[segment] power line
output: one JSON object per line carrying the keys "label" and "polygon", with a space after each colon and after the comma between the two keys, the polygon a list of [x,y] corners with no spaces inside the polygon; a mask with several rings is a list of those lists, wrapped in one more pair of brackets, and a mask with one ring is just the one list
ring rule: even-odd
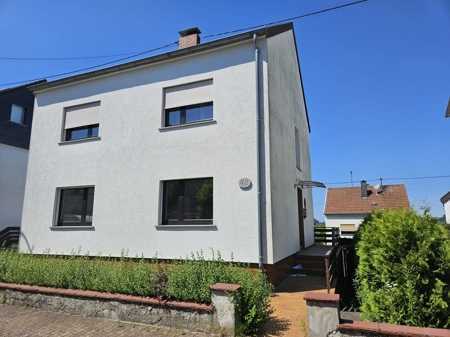
{"label": "power line", "polygon": [[[435,176],[425,176],[405,177],[392,177],[384,178],[384,177],[369,179],[363,179],[369,182],[377,182],[381,179],[384,181],[401,181],[420,180],[441,179],[446,179],[450,178],[450,175],[439,175]],[[349,184],[352,182],[350,181],[342,181],[340,182],[325,182],[326,185],[344,185]]]}
{"label": "power line", "polygon": [[359,1],[354,1],[343,4],[314,11],[310,12],[300,15],[282,19],[266,23],[253,26],[250,26],[229,31],[214,34],[210,34],[202,37],[206,39],[208,38],[221,36],[236,33],[242,32],[259,28],[272,25],[284,23],[290,21],[294,21],[303,18],[324,13],[327,12],[355,5],[370,1],[368,0],[357,0]]}
{"label": "power line", "polygon": [[106,55],[85,56],[63,57],[16,57],[0,56],[0,60],[11,61],[64,61],[83,60],[98,59],[102,59],[114,57],[120,57],[129,55],[134,53],[136,52],[130,52],[126,53],[122,53]]}
{"label": "power line", "polygon": [[[174,42],[158,47],[152,49],[146,50],[124,57],[92,66],[80,68],[75,70],[38,77],[33,79],[4,83],[0,84],[0,87],[22,84],[44,79],[50,79],[64,76],[86,71],[110,65],[127,60],[153,52],[167,48],[178,44],[178,42]],[[368,0],[358,0],[343,4],[318,10],[288,18],[281,19],[276,21],[261,24],[256,26],[252,26],[214,34],[210,34],[202,37],[206,39],[241,32],[258,28],[277,24],[289,21],[293,21],[310,16],[316,15],[335,10],[370,1]],[[84,57],[72,57],[71,60],[81,59]],[[62,60],[68,58],[56,57],[54,59]],[[43,60],[43,58],[28,58],[28,60],[35,59],[39,59]],[[95,56],[87,56],[90,58],[98,58]],[[106,57],[110,56],[104,55]],[[13,59],[12,57],[8,59]],[[104,56],[97,56],[100,57]]]}
{"label": "power line", "polygon": [[101,67],[114,64],[123,61],[127,60],[146,54],[156,51],[164,49],[178,44],[178,42],[173,42],[168,44],[155,48],[147,50],[125,57],[100,64],[95,65],[74,70],[40,77],[32,79],[19,81],[0,84],[0,87],[7,86],[16,85],[25,83],[34,82],[39,80],[57,78],[55,77],[60,77],[77,73],[95,69]]}

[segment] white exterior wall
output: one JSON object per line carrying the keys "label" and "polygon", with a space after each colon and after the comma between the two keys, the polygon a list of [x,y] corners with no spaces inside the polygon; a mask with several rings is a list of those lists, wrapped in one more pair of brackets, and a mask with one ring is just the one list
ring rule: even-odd
{"label": "white exterior wall", "polygon": [[6,227],[11,226],[21,226],[22,209],[24,196],[28,155],[28,150],[22,148],[1,144],[0,145],[0,231]]}
{"label": "white exterior wall", "polygon": [[359,226],[365,218],[366,214],[330,214],[324,216],[325,222],[325,226],[328,227],[335,227],[340,228],[341,223],[342,224],[355,224],[358,230]]}
{"label": "white exterior wall", "polygon": [[[269,149],[270,153],[270,196],[267,201],[268,207],[271,211],[267,219],[268,238],[272,236],[273,250],[268,252],[268,260],[274,263],[299,251],[300,247],[297,195],[295,184],[297,180],[311,180],[311,168],[309,148],[309,130],[301,86],[300,76],[295,48],[294,36],[292,30],[267,38],[268,54],[269,90],[269,119],[265,121],[270,137]],[[314,243],[313,210],[311,189],[303,189],[303,196],[306,200],[307,208],[307,216],[304,220],[305,242],[306,248]],[[296,167],[295,138],[294,127],[299,131],[301,151],[301,172]]]}
{"label": "white exterior wall", "polygon": [[450,201],[447,201],[444,205],[444,211],[447,225],[448,224],[450,224]]}
{"label": "white exterior wall", "polygon": [[[180,258],[203,249],[208,254],[209,249],[220,251],[225,259],[233,257],[235,261],[258,262],[256,170],[256,104],[254,50],[251,41],[247,43],[181,59],[54,89],[37,94],[31,140],[30,159],[23,217],[23,237],[20,244],[21,252],[69,254],[73,252],[118,256],[124,252],[129,256],[142,255],[146,257]],[[162,230],[155,227],[160,223],[160,181],[180,178],[213,177],[213,211],[216,230],[204,230],[191,228]],[[213,78],[214,116],[216,124],[160,132],[162,112],[163,88],[184,83]],[[54,213],[56,187],[95,185],[93,220],[94,230],[51,230]],[[58,146],[60,140],[64,107],[101,100],[99,136],[102,140]],[[253,188],[248,191],[240,190],[238,180],[242,177],[249,177],[253,182]],[[264,51],[266,46],[263,40],[259,47]]]}

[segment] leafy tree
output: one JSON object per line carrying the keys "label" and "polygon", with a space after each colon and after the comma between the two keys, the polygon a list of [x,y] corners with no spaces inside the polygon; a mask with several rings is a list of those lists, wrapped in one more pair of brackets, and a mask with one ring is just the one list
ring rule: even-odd
{"label": "leafy tree", "polygon": [[450,327],[449,297],[450,263],[450,253],[449,232],[444,226],[440,224],[427,213],[420,215],[411,210],[391,210],[387,211],[376,211],[367,217],[361,226],[357,238],[356,248],[359,261],[356,280],[358,296],[361,303],[362,318],[369,320],[406,325],[446,328]]}

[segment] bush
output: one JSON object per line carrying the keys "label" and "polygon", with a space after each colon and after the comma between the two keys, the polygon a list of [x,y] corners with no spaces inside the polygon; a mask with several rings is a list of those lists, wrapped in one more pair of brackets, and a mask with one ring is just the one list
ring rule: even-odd
{"label": "bush", "polygon": [[89,290],[145,296],[155,296],[184,301],[193,301],[203,303],[211,303],[211,295],[209,286],[217,282],[236,283],[241,285],[240,296],[236,299],[239,315],[243,324],[243,333],[255,333],[269,315],[269,299],[271,291],[271,287],[263,273],[222,261],[220,256],[212,261],[205,260],[202,255],[193,256],[192,259],[180,261],[168,265],[149,262],[143,259],[136,261],[125,258],[117,259],[82,257],[77,256],[61,257],[21,254],[10,251],[0,251],[0,281],[5,282],[75,289]]}
{"label": "bush", "polygon": [[210,302],[210,296],[209,285],[219,282],[230,283],[236,283],[241,285],[240,295],[236,302],[243,326],[244,332],[248,334],[257,332],[258,328],[266,321],[270,313],[269,301],[271,292],[271,286],[263,273],[223,262],[220,257],[212,261],[205,260],[202,255],[198,255],[189,260],[180,262],[172,270],[168,282],[167,293],[169,297],[176,298],[183,300],[201,302]]}
{"label": "bush", "polygon": [[356,248],[359,259],[356,282],[358,295],[361,305],[362,317],[365,319],[396,324],[430,327],[448,328],[450,323],[449,302],[450,254],[449,234],[445,227],[438,223],[427,214],[422,216],[410,210],[396,211],[376,211],[366,218],[360,228],[357,238]]}

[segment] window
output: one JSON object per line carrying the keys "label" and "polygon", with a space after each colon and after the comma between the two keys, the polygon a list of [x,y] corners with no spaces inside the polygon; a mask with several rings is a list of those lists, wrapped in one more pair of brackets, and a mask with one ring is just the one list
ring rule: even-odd
{"label": "window", "polygon": [[25,112],[25,108],[21,106],[14,104],[12,104],[11,108],[10,117],[10,121],[14,123],[20,124],[24,124]]}
{"label": "window", "polygon": [[208,120],[212,120],[213,116],[213,103],[211,102],[206,103],[188,106],[177,108],[167,109],[165,114],[166,116],[165,126],[172,126],[185,124]]}
{"label": "window", "polygon": [[341,232],[355,232],[356,230],[356,225],[354,224],[340,224],[340,228]]}
{"label": "window", "polygon": [[303,203],[303,217],[306,218],[307,216],[307,209],[306,198],[304,198]]}
{"label": "window", "polygon": [[212,224],[213,216],[213,178],[201,178],[199,179],[173,180],[163,182],[163,204],[162,225],[179,225],[202,224]]}
{"label": "window", "polygon": [[95,124],[93,125],[89,125],[84,127],[80,127],[68,129],[65,130],[65,140],[67,141],[83,139],[87,138],[98,137],[99,124]]}
{"label": "window", "polygon": [[205,80],[197,82],[166,88],[164,90],[164,115],[163,126],[167,127],[188,124],[203,121],[213,120],[212,80]]}
{"label": "window", "polygon": [[295,126],[294,130],[295,144],[296,166],[297,170],[301,170],[301,151],[299,134],[298,130]]}
{"label": "window", "polygon": [[94,187],[81,187],[77,188],[63,188],[59,190],[59,209],[57,223],[58,226],[92,226],[93,203],[94,199]]}
{"label": "window", "polygon": [[64,108],[64,120],[63,141],[72,141],[93,138],[97,138],[99,135],[99,116],[100,102],[94,102],[85,104]]}

